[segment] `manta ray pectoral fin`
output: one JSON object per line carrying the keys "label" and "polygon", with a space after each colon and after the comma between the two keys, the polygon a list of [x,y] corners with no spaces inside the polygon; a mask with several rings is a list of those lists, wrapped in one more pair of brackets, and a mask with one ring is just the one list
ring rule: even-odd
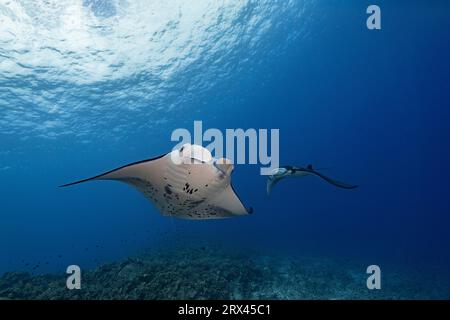
{"label": "manta ray pectoral fin", "polygon": [[311,168],[307,168],[309,172],[323,179],[329,183],[337,187],[345,189],[353,189],[358,187],[358,185],[353,185],[338,181],[330,178],[316,171]]}
{"label": "manta ray pectoral fin", "polygon": [[147,175],[151,174],[151,171],[160,169],[159,162],[158,160],[166,155],[162,155],[157,157],[136,162],[131,163],[109,171],[92,177],[69,183],[58,186],[61,187],[66,187],[76,185],[85,182],[96,180],[120,180],[125,179],[131,177],[138,177],[143,175]]}
{"label": "manta ray pectoral fin", "polygon": [[230,184],[216,197],[212,199],[210,203],[215,207],[219,207],[228,212],[232,215],[245,215],[253,213],[253,208],[251,207],[247,208],[244,206],[236,192],[234,190],[231,184]]}

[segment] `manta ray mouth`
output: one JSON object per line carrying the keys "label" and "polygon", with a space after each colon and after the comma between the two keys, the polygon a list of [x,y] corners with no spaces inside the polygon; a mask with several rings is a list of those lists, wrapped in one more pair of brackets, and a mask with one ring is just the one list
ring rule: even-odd
{"label": "manta ray mouth", "polygon": [[221,168],[220,167],[217,163],[217,161],[214,161],[213,163],[214,167],[218,170],[224,175],[227,173]]}

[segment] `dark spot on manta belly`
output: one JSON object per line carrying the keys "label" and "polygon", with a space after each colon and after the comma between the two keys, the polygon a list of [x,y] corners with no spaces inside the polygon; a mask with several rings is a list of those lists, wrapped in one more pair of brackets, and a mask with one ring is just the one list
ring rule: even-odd
{"label": "dark spot on manta belly", "polygon": [[194,206],[196,206],[204,202],[206,200],[202,199],[200,200],[190,201],[189,203]]}
{"label": "dark spot on manta belly", "polygon": [[165,192],[170,195],[171,193],[172,195],[172,191],[169,186],[169,185],[166,185],[165,188]]}

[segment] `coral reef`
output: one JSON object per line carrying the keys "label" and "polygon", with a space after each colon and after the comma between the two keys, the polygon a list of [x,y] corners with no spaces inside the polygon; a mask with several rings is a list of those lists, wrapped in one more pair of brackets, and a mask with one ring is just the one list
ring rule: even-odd
{"label": "coral reef", "polygon": [[69,291],[66,287],[66,274],[58,274],[32,275],[28,273],[14,272],[5,273],[0,279],[0,299],[229,299],[415,299],[450,298],[448,288],[436,287],[427,282],[420,281],[414,276],[392,271],[383,275],[383,288],[379,290],[368,290],[366,286],[367,273],[362,265],[338,260],[318,258],[302,258],[278,255],[267,256],[255,254],[238,254],[216,249],[196,248],[171,250],[161,253],[151,253],[100,266],[93,270],[82,271],[82,289]]}

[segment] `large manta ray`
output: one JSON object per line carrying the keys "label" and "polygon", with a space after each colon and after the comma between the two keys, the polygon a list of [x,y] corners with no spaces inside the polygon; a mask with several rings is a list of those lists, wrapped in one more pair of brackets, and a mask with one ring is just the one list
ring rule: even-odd
{"label": "large manta ray", "polygon": [[198,145],[185,144],[179,149],[158,157],[129,164],[94,177],[63,185],[61,187],[69,186],[92,180],[117,180],[128,184],[134,187],[153,203],[163,215],[189,219],[215,219],[246,215],[252,213],[252,208],[246,209],[231,186],[231,174],[234,167],[230,160],[224,158],[220,159],[214,159],[208,150]]}
{"label": "large manta ray", "polygon": [[313,169],[312,165],[308,165],[306,168],[300,167],[288,166],[284,166],[274,169],[271,175],[268,176],[267,185],[267,194],[270,195],[273,187],[280,181],[285,178],[290,177],[301,177],[309,175],[314,175],[319,177],[331,184],[337,187],[347,189],[353,189],[358,187],[357,185],[353,185],[341,182],[330,178],[324,175]]}

